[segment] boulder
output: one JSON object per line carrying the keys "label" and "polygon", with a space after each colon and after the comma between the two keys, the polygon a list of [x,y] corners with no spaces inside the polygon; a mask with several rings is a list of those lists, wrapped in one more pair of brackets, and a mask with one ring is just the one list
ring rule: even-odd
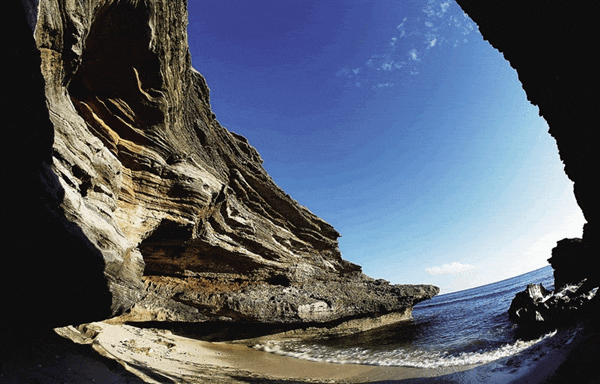
{"label": "boulder", "polygon": [[520,325],[527,326],[558,326],[566,324],[574,319],[583,317],[598,313],[599,305],[599,301],[596,297],[598,287],[591,287],[585,279],[576,285],[566,285],[562,289],[552,292],[547,290],[540,284],[529,284],[525,290],[517,294],[513,300],[508,312],[511,320]]}

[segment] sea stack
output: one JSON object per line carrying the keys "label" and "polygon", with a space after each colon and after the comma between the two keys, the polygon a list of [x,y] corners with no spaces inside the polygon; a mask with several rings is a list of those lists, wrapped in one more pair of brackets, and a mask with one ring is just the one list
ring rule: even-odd
{"label": "sea stack", "polygon": [[20,324],[33,320],[46,326],[66,325],[123,315],[130,321],[164,321],[195,322],[215,320],[279,323],[326,323],[351,319],[386,317],[395,321],[410,316],[413,305],[438,293],[438,288],[430,285],[395,285],[363,275],[359,266],[343,259],[338,246],[338,232],[280,189],[263,169],[261,157],[245,138],[222,127],[210,107],[208,82],[192,67],[187,38],[187,13],[185,0],[113,0],[101,1],[27,0],[4,2],[0,9],[5,26],[11,25],[3,79],[4,147],[2,151],[2,213],[9,228],[5,233],[1,289],[13,301],[3,308],[3,325]]}

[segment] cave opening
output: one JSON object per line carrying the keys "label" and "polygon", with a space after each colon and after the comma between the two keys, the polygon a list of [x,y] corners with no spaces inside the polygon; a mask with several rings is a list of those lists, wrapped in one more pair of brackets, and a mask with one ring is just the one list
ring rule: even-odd
{"label": "cave opening", "polygon": [[[280,187],[344,235],[338,242],[344,258],[363,266],[365,274],[400,283],[432,283],[453,292],[527,272],[545,266],[558,239],[579,235],[584,221],[573,197],[573,186],[564,174],[554,139],[547,134],[548,126],[528,100],[518,76],[505,57],[482,38],[476,25],[454,1],[432,0],[400,3],[387,2],[340,6],[334,11],[325,6],[315,6],[310,13],[331,21],[325,26],[312,17],[282,5],[262,15],[257,2],[237,13],[217,4],[189,4],[190,21],[188,32],[194,65],[214,88],[211,94],[211,107],[223,125],[245,136],[263,157],[265,169]],[[544,39],[536,45],[539,34],[533,34],[528,44],[533,52],[542,44],[552,45],[552,39]]]}

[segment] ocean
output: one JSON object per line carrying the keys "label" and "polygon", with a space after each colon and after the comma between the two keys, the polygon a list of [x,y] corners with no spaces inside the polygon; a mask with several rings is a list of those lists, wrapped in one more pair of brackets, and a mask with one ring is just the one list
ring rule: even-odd
{"label": "ocean", "polygon": [[496,362],[490,369],[512,372],[523,362],[536,360],[551,350],[571,341],[576,329],[544,329],[526,330],[513,324],[508,317],[507,311],[514,296],[530,283],[542,283],[547,289],[553,289],[552,268],[548,266],[510,279],[471,289],[437,296],[414,307],[413,319],[354,335],[327,340],[302,341],[298,340],[275,341],[253,346],[257,349],[281,355],[321,362],[426,368],[457,367]]}

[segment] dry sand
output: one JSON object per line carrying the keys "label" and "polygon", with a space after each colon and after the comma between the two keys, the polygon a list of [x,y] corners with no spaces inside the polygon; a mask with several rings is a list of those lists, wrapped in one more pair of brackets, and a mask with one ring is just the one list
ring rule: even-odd
{"label": "dry sand", "polygon": [[116,360],[128,370],[149,383],[182,382],[190,383],[268,381],[351,383],[402,379],[443,375],[466,369],[470,367],[427,369],[324,363],[307,361],[273,354],[253,349],[243,344],[199,341],[172,334],[169,330],[139,328],[128,325],[100,322],[91,324],[82,330],[87,336],[74,327],[68,327],[57,330],[60,334],[81,343],[89,343],[101,355]]}
{"label": "dry sand", "polygon": [[261,352],[239,343],[207,342],[182,337],[165,330],[142,328],[107,322],[99,322],[76,328],[67,326],[56,331],[68,339],[49,335],[30,337],[25,341],[21,335],[0,335],[1,363],[0,380],[3,384],[24,383],[135,383],[302,383],[312,382],[333,383],[371,383],[375,382],[434,383],[600,383],[600,333],[596,326],[583,328],[573,337],[553,339],[551,348],[532,348],[517,356],[488,364],[474,367],[460,367],[440,369],[426,369],[335,364],[312,362]]}

